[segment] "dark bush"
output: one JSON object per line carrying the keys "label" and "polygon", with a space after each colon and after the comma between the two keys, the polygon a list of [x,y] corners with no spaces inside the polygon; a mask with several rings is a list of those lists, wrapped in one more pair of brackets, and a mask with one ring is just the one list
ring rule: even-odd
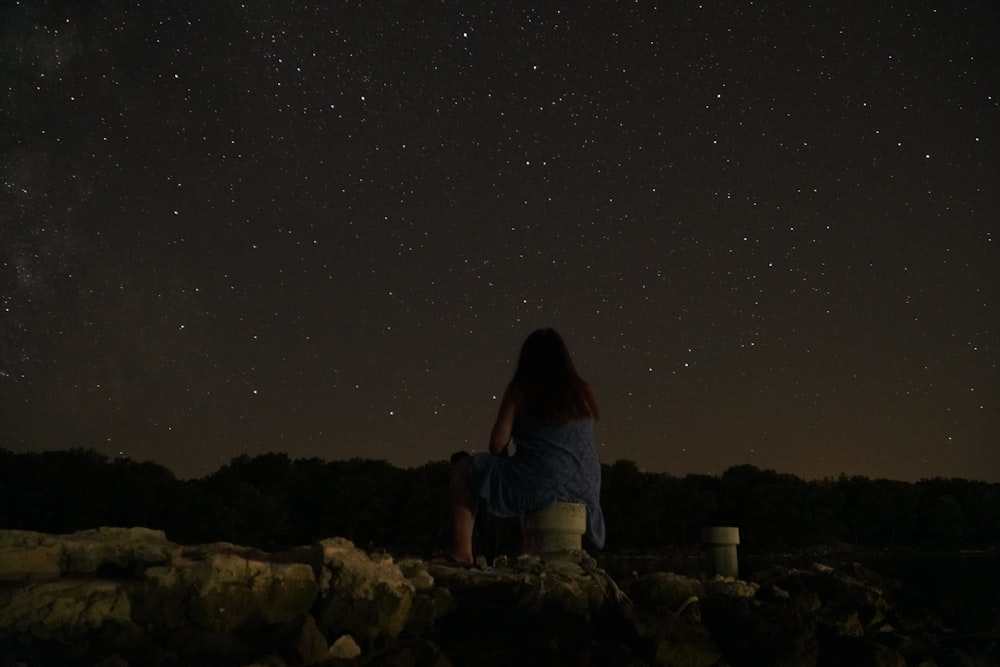
{"label": "dark bush", "polygon": [[[0,527],[62,533],[106,525],[138,525],[165,530],[170,539],[184,543],[224,540],[276,551],[331,536],[345,536],[364,548],[424,556],[439,540],[446,527],[449,463],[438,460],[413,469],[399,469],[382,460],[327,461],[315,458],[294,460],[282,453],[238,457],[202,480],[179,480],[164,466],[121,458],[112,460],[93,450],[74,449],[41,453],[16,453],[0,448]],[[720,476],[692,475],[681,477],[642,471],[633,461],[621,460],[603,467],[602,503],[608,527],[608,550],[652,550],[698,543],[701,528],[708,525],[739,525],[745,550],[771,552],[845,542],[868,548],[986,548],[1000,543],[1000,484],[958,479],[933,479],[912,483],[855,476],[813,481],[748,465],[733,466]]]}

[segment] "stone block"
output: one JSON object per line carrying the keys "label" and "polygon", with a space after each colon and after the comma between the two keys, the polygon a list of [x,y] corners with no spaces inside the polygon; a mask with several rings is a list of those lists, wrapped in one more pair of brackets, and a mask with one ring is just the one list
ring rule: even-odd
{"label": "stone block", "polygon": [[524,548],[526,553],[541,554],[581,549],[583,536],[586,530],[586,506],[578,503],[557,502],[542,510],[525,515],[522,520],[522,527],[524,535]]}

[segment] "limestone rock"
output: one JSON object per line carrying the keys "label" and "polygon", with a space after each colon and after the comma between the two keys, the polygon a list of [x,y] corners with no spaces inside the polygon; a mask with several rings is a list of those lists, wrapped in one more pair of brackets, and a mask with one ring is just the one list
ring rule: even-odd
{"label": "limestone rock", "polygon": [[383,638],[396,638],[407,624],[415,593],[415,586],[402,572],[391,558],[370,556],[342,537],[321,541],[317,546],[322,555],[322,568],[319,579],[321,602],[317,620],[320,628],[327,636],[350,634],[366,641]]}
{"label": "limestone rock", "polygon": [[103,576],[114,578],[140,572],[148,566],[169,562],[177,546],[166,539],[164,532],[140,527],[125,528],[103,527],[74,533],[63,542],[65,557],[65,574],[78,575],[92,575],[102,571]]}
{"label": "limestone rock", "polygon": [[55,578],[61,576],[63,568],[63,549],[61,545],[51,540],[47,540],[45,534],[28,531],[12,530],[2,530],[0,534],[0,581],[17,581],[26,579]]}
{"label": "limestone rock", "polygon": [[739,579],[732,577],[717,576],[705,582],[706,592],[711,595],[744,598],[753,598],[759,590],[760,586],[758,583]]}
{"label": "limestone rock", "polygon": [[106,622],[113,621],[125,625],[132,625],[130,600],[122,585],[116,582],[95,580],[59,580],[26,584],[0,594],[0,638],[19,637],[66,642],[75,641],[101,628]]}
{"label": "limestone rock", "polygon": [[32,578],[54,578],[64,575],[93,575],[99,572],[106,578],[125,576],[154,564],[162,564],[169,561],[177,546],[167,540],[163,532],[144,528],[119,528],[104,527],[61,536],[26,531],[0,530],[0,581],[13,581]]}
{"label": "limestone rock", "polygon": [[145,573],[145,583],[136,591],[137,621],[167,629],[176,628],[189,624],[209,631],[229,632],[258,624],[271,625],[295,623],[308,612],[316,598],[318,587],[311,566],[301,563],[274,563],[246,558],[232,553],[214,553],[198,559],[177,557],[168,565],[149,568]]}
{"label": "limestone rock", "polygon": [[640,607],[658,611],[670,610],[678,613],[693,598],[697,600],[705,595],[705,586],[700,580],[682,575],[668,572],[659,572],[641,576],[630,583],[626,591],[634,603]]}
{"label": "limestone rock", "polygon": [[330,648],[328,657],[332,659],[352,660],[360,656],[362,652],[360,647],[350,635],[341,635]]}
{"label": "limestone rock", "polygon": [[326,637],[320,632],[312,615],[306,615],[296,635],[294,642],[295,656],[300,664],[307,665],[312,665],[324,662],[329,656],[329,648]]}
{"label": "limestone rock", "polygon": [[227,543],[180,546],[169,542],[161,532],[138,528],[101,528],[63,536],[19,531],[0,531],[0,634],[0,662],[4,665],[78,664],[104,667],[206,665],[278,667],[351,663],[448,666],[470,664],[662,665],[672,667],[710,667],[730,665],[901,667],[906,664],[996,666],[1000,614],[982,614],[965,636],[926,608],[910,606],[894,581],[858,566],[837,567],[775,568],[754,574],[751,580],[695,578],[664,572],[637,577],[623,591],[585,552],[498,559],[492,568],[471,569],[367,553],[340,537],[274,554]]}
{"label": "limestone rock", "polygon": [[433,589],[435,582],[434,577],[428,572],[427,565],[423,560],[412,558],[408,558],[400,561],[398,567],[403,574],[413,585],[416,592],[423,593]]}
{"label": "limestone rock", "polygon": [[663,639],[657,641],[655,650],[654,663],[659,666],[668,667],[711,667],[718,664],[721,654],[709,640],[693,641],[689,638],[679,640],[675,641]]}
{"label": "limestone rock", "polygon": [[725,659],[731,660],[743,656],[751,656],[752,660],[746,664],[780,667],[814,667],[818,664],[819,646],[813,619],[787,606],[770,603],[747,597],[727,594],[715,595],[710,594],[701,602],[701,615],[705,626]]}

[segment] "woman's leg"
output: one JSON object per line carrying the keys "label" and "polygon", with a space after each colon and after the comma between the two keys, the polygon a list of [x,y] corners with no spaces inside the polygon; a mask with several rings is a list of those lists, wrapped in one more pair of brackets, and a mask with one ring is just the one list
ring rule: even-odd
{"label": "woman's leg", "polygon": [[468,563],[473,563],[472,538],[477,506],[477,499],[471,486],[469,478],[471,457],[465,457],[452,464],[450,480],[450,498],[452,521],[452,539],[451,556],[456,560]]}

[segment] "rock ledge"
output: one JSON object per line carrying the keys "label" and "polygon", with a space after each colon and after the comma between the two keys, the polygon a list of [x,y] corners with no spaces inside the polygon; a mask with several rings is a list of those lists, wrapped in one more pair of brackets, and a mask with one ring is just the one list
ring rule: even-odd
{"label": "rock ledge", "polygon": [[665,665],[674,667],[740,665],[969,666],[998,664],[999,615],[983,620],[977,631],[958,636],[921,610],[897,606],[898,584],[855,565],[842,571],[819,565],[806,569],[775,568],[749,579],[695,579],[664,571],[615,582],[582,550],[548,558],[518,557],[501,567],[472,569],[362,551],[343,538],[332,538],[277,554],[226,543],[181,546],[169,541],[162,532],[143,528],[99,528],[66,535],[0,530],[0,667],[49,665],[119,667],[358,665]]}

